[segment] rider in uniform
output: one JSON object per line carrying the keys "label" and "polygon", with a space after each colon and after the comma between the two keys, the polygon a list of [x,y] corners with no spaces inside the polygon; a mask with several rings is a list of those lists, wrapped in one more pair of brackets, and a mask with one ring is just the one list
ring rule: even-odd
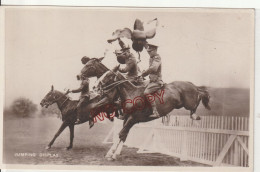
{"label": "rider in uniform", "polygon": [[[84,76],[84,75],[81,71],[81,75],[77,75],[77,79],[80,80],[81,80],[81,84],[79,88],[71,91],[73,93],[81,93],[78,104],[77,105],[77,121],[74,123],[77,124],[81,123],[80,118],[80,108],[81,108],[83,103],[87,103],[89,101],[90,97],[89,86],[89,82],[90,82],[88,78]],[[81,60],[82,64],[86,64],[90,59],[89,57],[83,56]],[[94,121],[92,117],[90,116],[89,120],[89,124],[90,128],[93,127],[94,123]]]}
{"label": "rider in uniform", "polygon": [[[161,70],[161,57],[157,54],[157,50],[158,46],[150,44],[147,44],[147,51],[150,57],[149,64],[149,68],[146,70],[142,72],[141,76],[144,77],[148,75],[149,75],[150,81],[146,88],[144,92],[145,95],[151,94],[155,92],[162,87],[164,83],[163,83],[162,79]],[[149,116],[152,117],[160,117],[160,116],[156,108],[156,105],[154,100],[151,104],[153,110],[153,114]]]}
{"label": "rider in uniform", "polygon": [[120,65],[119,65],[114,68],[118,68],[118,71],[122,73],[127,73],[126,76],[127,79],[135,85],[137,84],[136,79],[138,75],[138,68],[136,59],[132,53],[130,53],[130,48],[125,46],[125,45],[121,39],[119,37],[118,39],[119,43],[122,49],[120,50],[116,50],[115,53],[117,57],[118,62],[122,64],[126,64],[126,67],[124,68],[120,68]]}

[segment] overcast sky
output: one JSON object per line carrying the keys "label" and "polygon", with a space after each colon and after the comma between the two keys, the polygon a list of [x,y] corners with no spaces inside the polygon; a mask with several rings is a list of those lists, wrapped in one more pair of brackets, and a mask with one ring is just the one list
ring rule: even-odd
{"label": "overcast sky", "polygon": [[[159,19],[159,26],[155,38],[147,41],[159,46],[158,52],[162,59],[162,72],[164,83],[179,80],[190,81],[197,85],[204,85],[212,87],[235,87],[250,88],[250,73],[254,49],[254,20],[252,10],[245,10],[235,9],[231,10],[203,9],[148,10],[141,9],[121,10],[74,8],[53,8],[12,8],[6,10],[5,20],[5,72],[6,105],[12,102],[14,98],[21,96],[27,97],[38,103],[50,89],[52,84],[56,90],[62,91],[66,88],[74,89],[79,87],[80,82],[75,79],[83,66],[80,60],[82,56],[99,57],[104,55],[105,50],[109,50],[103,63],[110,68],[118,64],[113,51],[120,47],[116,42],[109,45],[106,41],[116,29],[127,27],[133,30],[133,23],[137,17],[145,22],[155,18]],[[138,64],[142,71],[147,69],[149,58],[145,50],[141,54],[142,62]],[[131,40],[124,39],[125,42],[131,46]],[[72,96],[75,99],[79,98],[77,94]],[[95,78],[90,81],[95,83]]]}

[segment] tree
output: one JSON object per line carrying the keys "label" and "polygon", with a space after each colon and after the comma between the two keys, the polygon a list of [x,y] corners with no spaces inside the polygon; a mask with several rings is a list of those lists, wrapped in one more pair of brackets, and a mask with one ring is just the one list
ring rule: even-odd
{"label": "tree", "polygon": [[37,111],[37,105],[35,104],[30,100],[27,98],[21,97],[15,100],[14,101],[11,106],[10,110],[16,115],[20,117],[26,117],[33,114]]}

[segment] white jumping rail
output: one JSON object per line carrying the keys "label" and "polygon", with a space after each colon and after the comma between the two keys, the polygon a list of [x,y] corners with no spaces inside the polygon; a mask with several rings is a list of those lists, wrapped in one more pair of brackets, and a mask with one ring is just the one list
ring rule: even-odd
{"label": "white jumping rail", "polygon": [[[150,153],[154,152],[161,153],[177,157],[184,161],[189,160],[213,166],[239,166],[248,167],[248,158],[249,118],[247,117],[235,117],[213,116],[202,116],[201,121],[193,121],[187,116],[174,116],[172,115],[165,118],[152,122],[135,125],[131,130],[125,143],[126,146],[138,148],[138,153]],[[118,132],[121,128],[123,122],[116,119],[114,128],[110,133],[111,136],[113,132],[113,140],[118,139]],[[105,139],[105,143],[108,140],[109,136]]]}

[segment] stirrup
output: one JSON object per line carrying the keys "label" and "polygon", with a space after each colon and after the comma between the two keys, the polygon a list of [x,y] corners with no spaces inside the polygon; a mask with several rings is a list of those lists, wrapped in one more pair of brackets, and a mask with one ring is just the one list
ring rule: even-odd
{"label": "stirrup", "polygon": [[158,114],[152,113],[154,114],[149,115],[149,117],[154,118],[159,118],[161,116]]}
{"label": "stirrup", "polygon": [[148,116],[150,117],[159,118],[160,116],[157,110],[154,110],[152,114]]}
{"label": "stirrup", "polygon": [[81,123],[80,119],[77,119],[75,122],[75,124],[80,124]]}

